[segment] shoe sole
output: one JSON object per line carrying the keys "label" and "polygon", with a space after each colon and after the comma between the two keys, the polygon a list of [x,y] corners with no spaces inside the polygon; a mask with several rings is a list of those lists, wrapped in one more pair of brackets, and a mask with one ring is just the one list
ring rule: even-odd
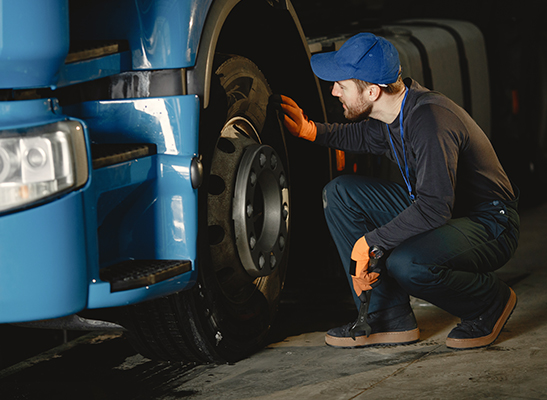
{"label": "shoe sole", "polygon": [[471,349],[485,347],[493,343],[498,337],[516,306],[517,301],[517,297],[514,291],[510,287],[510,296],[502,313],[490,334],[482,337],[469,339],[464,339],[446,338],[446,346],[453,349]]}
{"label": "shoe sole", "polygon": [[372,334],[368,337],[364,336],[358,336],[355,340],[350,337],[337,337],[326,334],[325,339],[325,343],[330,346],[340,348],[357,348],[373,346],[385,346],[402,345],[414,343],[419,340],[419,327],[413,330],[398,332],[384,332]]}

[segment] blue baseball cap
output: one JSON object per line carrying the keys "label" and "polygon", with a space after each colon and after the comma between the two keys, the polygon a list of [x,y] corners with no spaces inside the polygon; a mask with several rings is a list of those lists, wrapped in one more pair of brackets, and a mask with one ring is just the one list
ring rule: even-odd
{"label": "blue baseball cap", "polygon": [[350,79],[356,79],[380,85],[386,85],[396,82],[399,74],[400,64],[398,52],[388,40],[370,33],[360,33],[347,40],[338,51],[316,54],[311,57],[311,66],[314,73],[321,79],[327,81],[340,81]]}

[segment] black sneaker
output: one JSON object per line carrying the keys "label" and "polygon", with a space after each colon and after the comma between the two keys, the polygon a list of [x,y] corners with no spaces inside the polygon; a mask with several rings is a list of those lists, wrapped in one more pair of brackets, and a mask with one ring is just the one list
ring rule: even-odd
{"label": "black sneaker", "polygon": [[472,320],[462,320],[449,334],[446,340],[447,347],[455,349],[470,349],[484,347],[493,343],[497,338],[515,308],[517,301],[517,297],[513,290],[504,284],[499,297],[484,313],[477,318]]}
{"label": "black sneaker", "polygon": [[350,330],[354,323],[352,322],[344,326],[331,329],[326,333],[325,341],[327,345],[343,348],[354,348],[371,346],[392,345],[409,344],[419,341],[419,331],[413,311],[409,304],[405,304],[369,314],[367,320],[372,330],[368,338],[363,330],[355,333],[355,340],[351,337]]}

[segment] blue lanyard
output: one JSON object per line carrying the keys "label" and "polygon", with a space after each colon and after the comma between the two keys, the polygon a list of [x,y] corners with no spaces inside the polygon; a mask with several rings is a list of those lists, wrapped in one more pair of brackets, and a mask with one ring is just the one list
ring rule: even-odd
{"label": "blue lanyard", "polygon": [[408,89],[405,89],[405,93],[404,98],[402,102],[399,116],[400,130],[401,141],[402,143],[403,155],[405,166],[405,170],[404,174],[396,152],[389,127],[390,126],[386,123],[391,144],[398,165],[401,173],[406,184],[411,201],[414,202],[416,198],[412,192],[412,188],[410,184],[409,172],[404,142],[403,117],[403,110],[406,100],[408,93]]}

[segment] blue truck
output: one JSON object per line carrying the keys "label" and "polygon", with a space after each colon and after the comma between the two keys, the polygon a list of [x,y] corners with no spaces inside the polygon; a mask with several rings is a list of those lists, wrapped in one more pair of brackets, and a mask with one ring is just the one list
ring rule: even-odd
{"label": "blue truck", "polygon": [[[325,121],[332,106],[326,100],[329,88],[315,78],[309,66],[310,52],[330,50],[340,45],[350,34],[312,40],[306,38],[293,5],[287,0],[21,0],[0,2],[0,323],[67,329],[125,329],[135,349],[149,358],[201,362],[236,361],[262,346],[277,310],[290,258],[288,249],[308,246],[321,249],[327,233],[317,236],[307,230],[310,222],[321,217],[320,189],[334,174],[358,172],[358,165],[367,165],[378,174],[391,175],[378,160],[357,160],[354,156],[313,148],[285,135],[276,111],[267,106],[271,93],[282,93],[297,99],[312,120]],[[383,27],[378,31],[393,40],[402,55],[403,68],[425,84],[458,99],[490,131],[490,95],[482,34],[469,23],[409,21]],[[445,62],[450,55],[430,42],[432,28],[450,33],[443,42],[458,54],[467,48],[471,64]],[[116,321],[87,318],[85,311],[116,309]]]}
{"label": "blue truck", "polygon": [[290,2],[281,1],[193,0],[129,0],[109,1],[26,0],[1,2],[0,54],[0,323],[40,322],[39,326],[68,327],[78,324],[91,329],[94,321],[76,315],[83,310],[126,306],[122,318],[138,351],[153,358],[204,361],[237,359],[255,349],[269,329],[284,282],[291,234],[291,184],[287,146],[276,111],[266,107],[273,89],[295,95],[307,92],[308,106],[315,118],[324,118],[319,87],[309,68],[307,44]]}

